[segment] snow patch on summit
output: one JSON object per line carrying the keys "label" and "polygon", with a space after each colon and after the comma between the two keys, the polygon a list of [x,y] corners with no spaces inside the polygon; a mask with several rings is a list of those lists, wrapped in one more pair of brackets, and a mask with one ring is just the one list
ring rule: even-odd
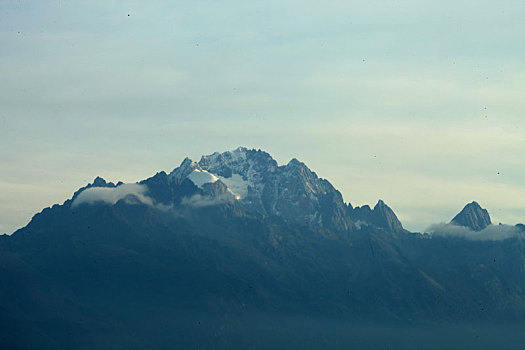
{"label": "snow patch on summit", "polygon": [[208,172],[204,170],[195,169],[186,177],[189,179],[194,183],[197,187],[202,188],[203,185],[207,183],[213,183],[220,179],[219,178],[213,174]]}
{"label": "snow patch on summit", "polygon": [[186,177],[194,183],[197,187],[202,188],[203,185],[207,183],[214,183],[219,180],[226,185],[229,191],[238,199],[245,198],[248,194],[248,187],[250,184],[249,182],[244,180],[239,174],[232,174],[232,176],[227,178],[212,173],[205,170],[195,169]]}
{"label": "snow patch on summit", "polygon": [[228,178],[220,177],[219,177],[221,181],[222,182],[236,195],[237,195],[241,198],[245,198],[248,194],[248,187],[250,186],[250,182],[247,181],[243,179],[241,175],[237,174],[232,174],[232,176]]}

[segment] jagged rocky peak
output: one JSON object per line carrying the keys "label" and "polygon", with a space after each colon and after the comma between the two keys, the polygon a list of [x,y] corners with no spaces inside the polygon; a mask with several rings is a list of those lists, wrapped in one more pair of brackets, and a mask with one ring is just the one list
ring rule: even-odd
{"label": "jagged rocky peak", "polygon": [[276,161],[267,153],[261,150],[250,150],[244,147],[239,147],[232,151],[227,151],[222,153],[216,152],[210,155],[206,155],[202,156],[198,164],[202,169],[223,177],[228,178],[235,174],[242,176],[245,180],[253,182],[258,182],[262,180],[262,174],[275,171],[278,166]]}
{"label": "jagged rocky peak", "polygon": [[475,201],[473,201],[465,206],[456,216],[452,219],[451,224],[467,227],[474,231],[480,231],[487,227],[487,226],[491,225],[491,221],[490,216],[487,210],[483,208]]}
{"label": "jagged rocky peak", "polygon": [[279,166],[269,153],[259,150],[238,147],[234,150],[202,156],[198,163],[187,158],[167,176],[173,184],[182,185],[184,181],[191,183],[210,196],[219,196],[221,191],[206,191],[205,187],[221,189],[220,184],[224,185],[223,192],[226,188],[242,205],[263,215],[280,216],[288,220],[338,230],[353,229],[353,222],[362,221],[390,232],[401,232],[403,228],[394,212],[381,199],[373,209],[368,206],[354,208],[345,204],[341,195],[328,180],[320,178],[302,162],[295,158],[291,159],[286,165]]}
{"label": "jagged rocky peak", "polygon": [[365,222],[384,229],[385,230],[391,232],[401,232],[405,230],[394,212],[381,198],[374,207],[373,209],[366,205],[359,207],[352,208],[349,204],[348,208],[349,214],[354,221],[359,222]]}
{"label": "jagged rocky peak", "polygon": [[180,166],[176,168],[169,174],[169,178],[178,183],[180,183],[191,173],[196,169],[200,170],[198,163],[194,162],[194,161],[187,157],[183,160],[183,161]]}
{"label": "jagged rocky peak", "polygon": [[90,187],[114,187],[119,186],[124,183],[122,183],[120,180],[117,184],[115,184],[112,182],[107,182],[106,180],[99,176],[97,176],[93,181],[93,183],[87,185],[88,189]]}
{"label": "jagged rocky peak", "polygon": [[349,221],[345,214],[345,205],[339,192],[326,180],[320,178],[303,163],[294,158],[288,164],[280,166],[269,154],[261,150],[250,149],[240,147],[234,150],[202,156],[198,163],[186,158],[169,176],[175,184],[181,184],[186,178],[202,189],[204,184],[220,181],[225,184],[230,192],[245,205],[265,215],[278,215],[290,220],[343,230],[349,228]]}
{"label": "jagged rocky peak", "polygon": [[305,171],[305,169],[307,169],[309,170],[304,163],[295,158],[292,158],[287,165],[287,167],[297,169],[300,171]]}
{"label": "jagged rocky peak", "polygon": [[372,219],[374,224],[380,227],[382,227],[389,231],[396,232],[403,231],[403,227],[393,210],[380,199],[373,209]]}
{"label": "jagged rocky peak", "polygon": [[90,183],[83,188],[81,189],[85,189],[93,187],[114,187],[118,186],[122,184],[123,183],[119,181],[116,185],[112,182],[108,182],[103,178],[99,176],[98,176],[92,181],[94,182]]}
{"label": "jagged rocky peak", "polygon": [[94,179],[92,187],[104,187],[108,184],[107,183],[102,177],[98,176]]}
{"label": "jagged rocky peak", "polygon": [[123,184],[120,180],[116,185],[112,182],[107,182],[106,180],[99,176],[98,176],[92,181],[94,182],[90,183],[83,187],[79,189],[73,194],[72,199],[74,199],[83,191],[90,188],[95,187],[107,187],[111,188],[119,186]]}
{"label": "jagged rocky peak", "polygon": [[213,182],[209,182],[202,185],[202,189],[205,194],[223,201],[224,203],[229,202],[234,202],[236,199],[236,195],[220,180]]}
{"label": "jagged rocky peak", "polygon": [[331,184],[327,181],[318,177],[316,173],[310,170],[306,165],[295,158],[294,158],[285,166],[279,168],[283,176],[293,183],[295,183],[300,186],[300,190],[304,190],[307,194],[324,193],[336,191]]}

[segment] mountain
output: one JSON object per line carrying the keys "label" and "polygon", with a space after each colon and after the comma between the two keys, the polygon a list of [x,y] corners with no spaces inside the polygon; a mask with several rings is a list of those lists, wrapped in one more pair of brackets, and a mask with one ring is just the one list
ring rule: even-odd
{"label": "mountain", "polygon": [[361,207],[352,208],[349,204],[349,211],[348,215],[359,225],[365,224],[366,225],[372,225],[376,227],[381,228],[389,232],[406,232],[392,209],[381,200],[379,200],[372,210],[367,204]]}
{"label": "mountain", "polygon": [[484,229],[491,224],[491,220],[489,214],[487,210],[482,208],[477,202],[473,201],[465,206],[452,220],[451,223],[457,225],[467,227],[475,231],[480,231]]}
{"label": "mountain", "polygon": [[[187,179],[201,190],[206,183],[222,183],[227,187],[228,191],[247,212],[255,212],[264,217],[275,216],[298,223],[339,231],[351,230],[356,220],[378,227],[390,232],[403,231],[402,226],[392,210],[381,200],[371,213],[362,215],[360,209],[354,210],[351,205],[345,204],[341,195],[327,180],[320,178],[303,163],[293,158],[288,164],[280,166],[267,152],[240,147],[235,150],[203,156],[198,163],[187,158],[167,176],[169,184],[182,185]],[[165,204],[172,204],[174,198],[162,201]],[[141,182],[149,186],[149,181]]]}
{"label": "mountain", "polygon": [[[265,151],[239,148],[232,151],[204,156],[197,162],[187,158],[170,173],[162,171],[135,184],[111,183],[99,177],[73,194],[72,198],[37,213],[28,224],[10,236],[0,236],[0,347],[12,349],[125,349],[236,349],[293,348],[301,344],[306,348],[396,348],[428,348],[432,343],[421,337],[421,327],[457,329],[460,323],[472,330],[473,324],[519,326],[525,319],[525,241],[519,232],[501,239],[476,240],[455,236],[417,234],[405,231],[393,210],[381,200],[371,209],[368,205],[353,208],[327,180],[320,178],[303,163],[295,159],[281,166]],[[399,332],[397,347],[392,339],[393,329],[415,329],[406,336]],[[491,342],[475,342],[470,348],[478,348]],[[407,346],[406,339],[415,341]]]}

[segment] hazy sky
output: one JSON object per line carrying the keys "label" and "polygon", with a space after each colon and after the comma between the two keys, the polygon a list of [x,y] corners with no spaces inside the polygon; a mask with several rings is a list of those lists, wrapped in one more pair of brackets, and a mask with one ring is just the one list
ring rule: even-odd
{"label": "hazy sky", "polygon": [[449,220],[468,202],[476,200],[489,211],[495,222],[514,224],[525,219],[525,1],[515,1],[283,1],[7,1],[0,1],[0,232],[10,233],[27,223],[40,209],[71,197],[73,192],[99,175],[110,181],[135,182],[162,170],[171,171],[187,156],[198,160],[202,154],[233,149],[240,145],[267,150],[282,165],[295,156],[341,191],[346,202],[356,205],[375,204],[380,197],[394,209],[407,229],[423,230],[432,223]]}

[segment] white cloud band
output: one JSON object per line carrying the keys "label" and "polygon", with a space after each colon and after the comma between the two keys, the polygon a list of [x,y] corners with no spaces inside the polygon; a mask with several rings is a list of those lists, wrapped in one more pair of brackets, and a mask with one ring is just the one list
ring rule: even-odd
{"label": "white cloud band", "polygon": [[129,196],[134,196],[140,202],[144,204],[153,206],[153,200],[145,194],[148,192],[147,186],[138,184],[123,184],[116,187],[91,187],[81,192],[75,199],[72,204],[72,207],[76,207],[79,205],[84,203],[89,204],[100,202],[113,205],[117,203],[119,200],[124,199]]}
{"label": "white cloud band", "polygon": [[430,226],[426,231],[430,233],[434,236],[449,237],[460,237],[468,240],[487,241],[499,241],[518,236],[520,231],[517,227],[508,225],[491,225],[478,232],[473,231],[466,227],[444,223],[438,223]]}

